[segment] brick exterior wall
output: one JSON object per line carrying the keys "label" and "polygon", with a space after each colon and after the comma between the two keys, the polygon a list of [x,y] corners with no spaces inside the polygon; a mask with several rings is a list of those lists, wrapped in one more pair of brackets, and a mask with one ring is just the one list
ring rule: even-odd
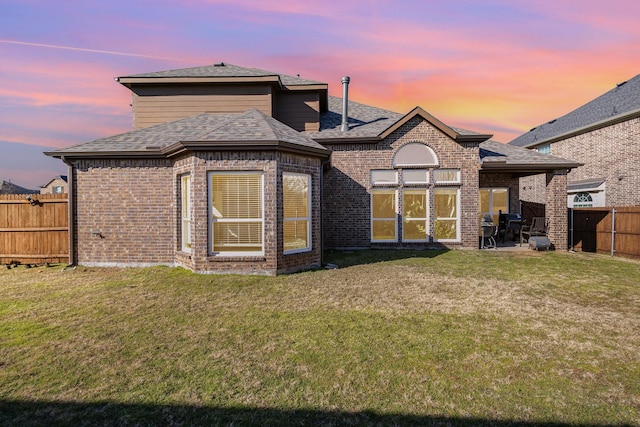
{"label": "brick exterior wall", "polygon": [[549,223],[548,236],[555,250],[568,250],[568,212],[566,198],[566,192],[567,174],[566,170],[557,170],[546,174],[546,196],[545,217]]}
{"label": "brick exterior wall", "polygon": [[[123,266],[180,265],[197,272],[208,273],[276,274],[321,266],[321,246],[320,211],[321,159],[273,151],[263,152],[200,152],[174,160],[82,160],[76,162],[74,178],[77,213],[75,217],[77,257],[78,264],[93,266]],[[263,173],[264,193],[264,256],[224,257],[210,255],[208,178],[210,171],[259,171]],[[282,175],[284,171],[311,174],[312,214],[312,251],[283,255],[283,238]],[[182,251],[181,236],[181,194],[180,177],[185,174],[191,175],[191,227],[192,245],[190,253]]]}
{"label": "brick exterior wall", "polygon": [[75,162],[74,185],[73,185],[76,213],[74,220],[76,255],[79,264],[93,266],[139,266],[165,264],[174,265],[174,247],[172,243],[175,238],[175,204],[173,188],[173,171],[169,160],[79,160]]}
{"label": "brick exterior wall", "polygon": [[546,200],[546,174],[538,174],[520,178],[520,196],[523,201],[544,204]]}
{"label": "brick exterior wall", "polygon": [[[330,248],[407,247],[461,247],[478,248],[477,228],[479,169],[479,151],[478,144],[458,144],[422,118],[414,117],[378,144],[345,144],[328,146],[332,149],[331,168],[324,176],[324,199],[323,212],[325,247]],[[421,142],[433,149],[438,158],[440,168],[453,168],[461,170],[460,201],[460,229],[461,241],[454,243],[401,243],[372,243],[370,227],[370,170],[375,169],[393,169],[392,162],[395,153],[400,147],[413,142]],[[433,236],[433,184],[429,184],[430,194],[430,226],[429,235]],[[398,221],[398,237],[402,236],[402,222],[401,217]],[[399,196],[399,204],[403,203]]]}
{"label": "brick exterior wall", "polygon": [[[321,260],[320,201],[321,159],[270,151],[268,152],[200,152],[176,162],[175,169],[175,184],[179,195],[179,176],[185,173],[191,173],[192,209],[192,248],[190,254],[182,252],[179,238],[175,240],[176,260],[186,267],[198,272],[208,272],[254,274],[266,274],[270,275],[320,266]],[[209,244],[209,213],[208,180],[210,171],[259,171],[263,172],[264,243],[264,256],[242,257],[231,257],[211,256]],[[282,237],[283,232],[282,221],[283,214],[282,199],[282,175],[284,171],[311,174],[312,198],[312,250],[308,252],[284,255]]]}
{"label": "brick exterior wall", "polygon": [[568,182],[596,178],[606,178],[605,202],[606,206],[640,206],[640,118],[635,118],[630,120],[565,139],[551,144],[551,151],[553,155],[584,163],[584,165],[571,171],[568,176]]}

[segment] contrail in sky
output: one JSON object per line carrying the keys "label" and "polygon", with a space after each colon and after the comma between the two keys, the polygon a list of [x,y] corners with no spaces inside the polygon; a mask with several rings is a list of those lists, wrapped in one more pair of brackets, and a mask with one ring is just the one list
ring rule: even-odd
{"label": "contrail in sky", "polygon": [[139,57],[143,58],[158,59],[176,61],[180,61],[180,59],[175,58],[163,57],[139,54],[101,50],[56,45],[37,43],[25,42],[9,40],[0,40],[0,43],[12,44],[47,48],[68,50],[85,52],[124,56]]}

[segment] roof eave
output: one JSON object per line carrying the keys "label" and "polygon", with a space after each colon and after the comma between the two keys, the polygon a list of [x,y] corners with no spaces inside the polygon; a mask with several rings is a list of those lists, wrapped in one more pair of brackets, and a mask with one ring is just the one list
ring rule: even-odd
{"label": "roof eave", "polygon": [[512,163],[504,161],[483,161],[481,167],[481,171],[489,171],[512,172],[516,173],[539,172],[544,172],[549,170],[568,169],[573,169],[582,166],[583,164],[574,162],[554,163],[539,163],[535,164],[527,163]]}
{"label": "roof eave", "polygon": [[313,140],[320,144],[324,145],[341,144],[348,144],[352,143],[361,144],[375,144],[379,143],[383,138],[376,136],[374,137],[339,137],[333,138],[329,137],[321,138],[313,138]]}
{"label": "roof eave", "polygon": [[457,134],[456,138],[454,139],[458,142],[473,143],[481,143],[488,140],[492,138],[494,136],[491,134]]}
{"label": "roof eave", "polygon": [[275,140],[243,140],[239,141],[233,140],[227,141],[181,141],[166,147],[162,150],[162,154],[168,157],[173,157],[187,151],[256,151],[275,150],[291,152],[319,157],[328,158],[331,153],[330,149],[310,147],[290,142]]}
{"label": "roof eave", "polygon": [[44,154],[51,157],[60,159],[65,158],[102,158],[106,159],[135,158],[163,158],[167,157],[163,155],[160,150],[155,149],[153,150],[149,150],[141,151],[143,150],[129,151],[69,151],[59,152],[55,151],[51,152],[44,152]]}
{"label": "roof eave", "polygon": [[328,84],[295,84],[285,85],[283,84],[284,89],[294,91],[317,90],[328,90]]}
{"label": "roof eave", "polygon": [[267,76],[259,76],[217,77],[213,76],[201,77],[132,77],[116,77],[115,80],[126,87],[130,87],[135,84],[182,83],[190,84],[193,83],[277,83],[281,85],[280,77],[277,75],[271,75]]}

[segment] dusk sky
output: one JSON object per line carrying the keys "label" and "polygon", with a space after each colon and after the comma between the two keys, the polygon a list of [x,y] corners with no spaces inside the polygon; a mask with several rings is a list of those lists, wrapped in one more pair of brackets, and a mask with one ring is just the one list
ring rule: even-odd
{"label": "dusk sky", "polygon": [[354,1],[170,0],[80,0],[76,1],[0,0],[0,178],[34,190],[68,169],[61,161],[43,156],[44,152],[132,130],[130,91],[113,80],[117,76],[226,62],[327,82],[332,95],[341,96],[341,76],[351,76],[350,99],[405,114],[418,105],[448,125],[493,134],[496,141],[507,142],[535,126],[566,113],[640,73],[640,3],[636,0],[542,0]]}

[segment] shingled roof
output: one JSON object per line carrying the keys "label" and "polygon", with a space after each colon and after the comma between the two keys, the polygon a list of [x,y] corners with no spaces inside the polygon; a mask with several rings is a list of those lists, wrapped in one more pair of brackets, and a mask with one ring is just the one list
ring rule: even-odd
{"label": "shingled roof", "polygon": [[333,139],[359,139],[374,138],[381,134],[387,128],[392,125],[404,115],[402,114],[360,103],[349,100],[348,107],[348,118],[349,130],[345,132],[341,131],[342,115],[342,98],[331,96],[328,97],[328,111],[320,113],[320,130],[316,132],[309,132],[308,135],[317,140],[323,141]]}
{"label": "shingled roof", "polygon": [[492,140],[488,140],[480,144],[480,157],[482,164],[482,170],[508,171],[521,173],[528,172],[542,171],[554,169],[566,169],[575,168],[582,165],[582,164],[559,157],[540,153],[536,151],[524,148],[497,142]]}
{"label": "shingled roof", "polygon": [[531,147],[545,143],[549,143],[598,128],[629,119],[636,116],[640,117],[640,74],[627,81],[619,84],[614,88],[584,105],[559,118],[551,120],[532,129],[528,132],[512,140],[509,144],[522,147]]}
{"label": "shingled roof", "polygon": [[306,135],[295,130],[253,108],[243,113],[225,114],[216,114],[206,113],[129,132],[45,153],[47,155],[58,158],[63,156],[78,157],[164,157],[189,149],[229,150],[266,149],[279,148],[327,157],[330,153],[327,149]]}
{"label": "shingled roof", "polygon": [[126,76],[117,77],[116,80],[124,84],[137,80],[148,79],[177,78],[194,79],[217,78],[265,78],[272,77],[281,81],[283,85],[288,86],[311,85],[326,85],[326,83],[301,78],[297,76],[292,76],[254,68],[243,67],[227,63],[220,62],[213,64],[202,66],[169,70],[137,74]]}

